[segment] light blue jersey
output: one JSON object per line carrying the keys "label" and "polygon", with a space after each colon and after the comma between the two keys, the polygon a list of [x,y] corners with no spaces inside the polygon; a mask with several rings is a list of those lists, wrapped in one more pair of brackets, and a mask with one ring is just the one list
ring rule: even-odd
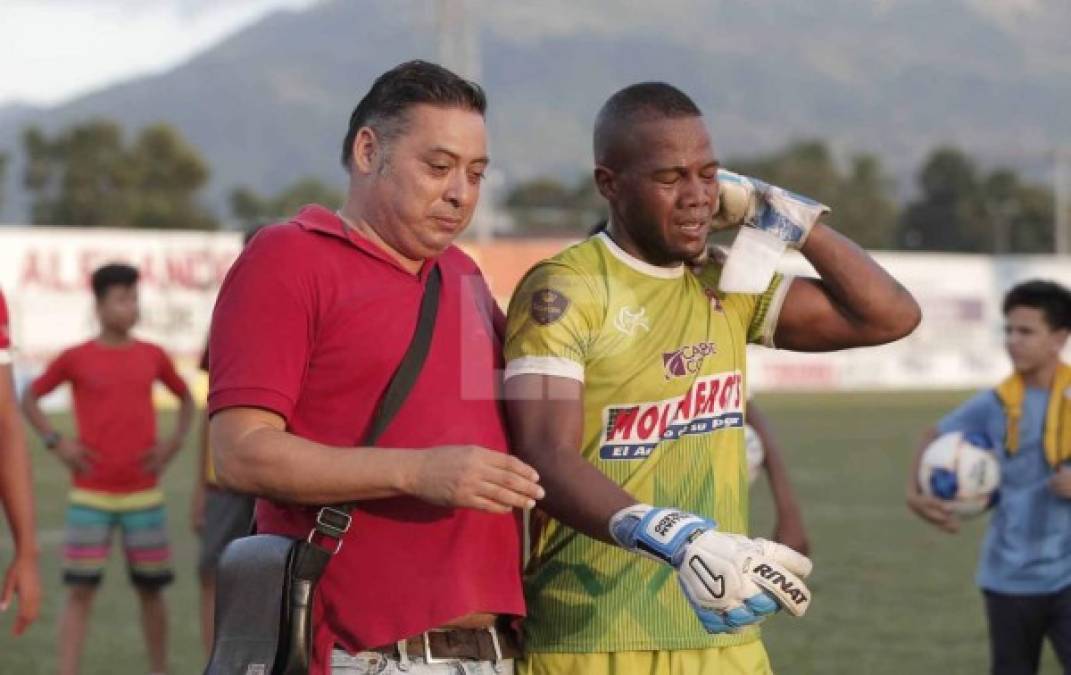
{"label": "light blue jersey", "polygon": [[984,436],[1000,462],[1001,472],[1000,500],[996,506],[983,544],[977,575],[977,583],[984,589],[1000,593],[1025,595],[1053,593],[1071,585],[1071,501],[1057,496],[1049,490],[1047,483],[1053,472],[1046,460],[1042,444],[1045,417],[1050,395],[1048,390],[1027,388],[1020,426],[1020,448],[1014,456],[1005,451],[1006,416],[1002,405],[993,390],[979,393],[939,422],[938,429],[941,434],[956,431]]}

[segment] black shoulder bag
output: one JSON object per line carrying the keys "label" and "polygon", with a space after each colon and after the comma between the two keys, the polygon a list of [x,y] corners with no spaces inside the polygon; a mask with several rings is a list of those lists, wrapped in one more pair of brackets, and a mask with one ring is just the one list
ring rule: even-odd
{"label": "black shoulder bag", "polygon": [[[311,659],[312,636],[312,605],[315,588],[332,556],[338,551],[349,528],[355,503],[320,508],[314,527],[305,539],[295,540],[281,535],[261,534],[240,538],[230,543],[222,553],[217,570],[214,646],[204,675],[307,675]],[[423,295],[414,336],[377,409],[362,445],[373,446],[400,408],[418,377],[429,349],[437,315],[441,275],[436,265],[432,270]],[[313,540],[326,540],[333,550],[324,548]]]}

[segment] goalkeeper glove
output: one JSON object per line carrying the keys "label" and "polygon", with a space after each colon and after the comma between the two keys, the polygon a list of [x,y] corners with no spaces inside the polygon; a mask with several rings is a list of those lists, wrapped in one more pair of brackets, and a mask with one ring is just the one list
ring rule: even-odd
{"label": "goalkeeper glove", "polygon": [[801,579],[809,574],[812,566],[809,559],[787,547],[773,542],[717,532],[715,522],[697,515],[676,509],[637,504],[617,512],[610,521],[610,534],[624,548],[677,568],[680,587],[706,630],[711,633],[731,632],[758,622],[782,608],[795,616],[802,616],[810,605],[811,593]]}
{"label": "goalkeeper glove", "polygon": [[791,248],[800,249],[820,216],[830,211],[829,207],[804,196],[796,194],[756,179],[720,169],[718,173],[719,189],[719,206],[713,221],[714,229],[748,226],[768,233]]}

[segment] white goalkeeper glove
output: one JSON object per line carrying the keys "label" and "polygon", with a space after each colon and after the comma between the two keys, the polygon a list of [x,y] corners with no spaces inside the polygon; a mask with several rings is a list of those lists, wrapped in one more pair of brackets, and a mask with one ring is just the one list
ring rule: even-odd
{"label": "white goalkeeper glove", "polygon": [[717,175],[719,183],[719,206],[713,220],[714,230],[745,226],[768,232],[791,248],[800,249],[820,216],[830,211],[829,207],[804,196],[796,194],[754,178],[719,169]]}
{"label": "white goalkeeper glove", "polygon": [[732,632],[761,620],[782,608],[794,616],[802,616],[810,605],[811,593],[802,580],[812,569],[811,560],[782,544],[717,532],[715,522],[697,515],[676,509],[637,504],[617,512],[610,521],[610,533],[622,547],[676,568],[681,588],[705,629],[711,633]]}

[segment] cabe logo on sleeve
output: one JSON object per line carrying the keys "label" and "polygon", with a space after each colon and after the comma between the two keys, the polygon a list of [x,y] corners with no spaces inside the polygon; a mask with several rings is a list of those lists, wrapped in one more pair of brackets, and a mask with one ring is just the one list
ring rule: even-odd
{"label": "cabe logo on sleeve", "polygon": [[604,460],[641,460],[649,456],[660,442],[685,436],[707,434],[723,429],[743,426],[742,372],[737,371],[698,378],[689,390],[681,396],[666,400],[629,405],[611,405],[606,408],[603,415],[605,422],[600,440],[599,457]]}

